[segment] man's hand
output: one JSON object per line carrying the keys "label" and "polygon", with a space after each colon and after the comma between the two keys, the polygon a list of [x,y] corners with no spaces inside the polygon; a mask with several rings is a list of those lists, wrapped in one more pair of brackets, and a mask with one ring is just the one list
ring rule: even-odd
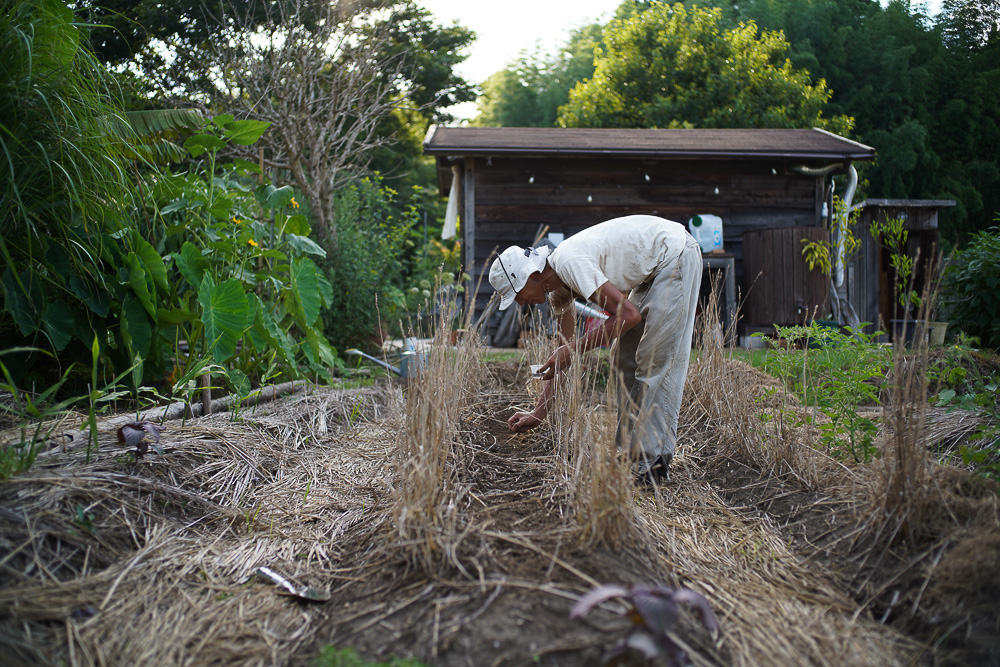
{"label": "man's hand", "polygon": [[572,358],[572,349],[567,345],[562,345],[556,349],[552,355],[539,370],[542,375],[542,380],[550,380],[554,379],[557,371],[562,371],[566,369],[570,366]]}
{"label": "man's hand", "polygon": [[510,431],[517,432],[525,432],[539,425],[542,421],[532,413],[524,412],[517,412],[506,422]]}

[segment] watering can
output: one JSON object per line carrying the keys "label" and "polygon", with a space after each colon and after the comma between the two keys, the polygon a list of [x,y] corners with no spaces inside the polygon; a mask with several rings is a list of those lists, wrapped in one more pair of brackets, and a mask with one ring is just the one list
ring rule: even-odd
{"label": "watering can", "polygon": [[394,366],[382,360],[356,349],[345,350],[345,354],[362,357],[405,379],[418,376],[426,363],[426,355],[415,351],[414,349],[407,349],[401,354],[399,366]]}

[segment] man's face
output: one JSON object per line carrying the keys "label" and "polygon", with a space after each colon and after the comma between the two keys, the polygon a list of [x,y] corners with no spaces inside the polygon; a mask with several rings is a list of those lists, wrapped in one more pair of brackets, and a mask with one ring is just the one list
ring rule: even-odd
{"label": "man's face", "polygon": [[537,272],[529,277],[524,286],[517,294],[515,298],[515,302],[520,305],[533,304],[540,304],[544,303],[546,296],[541,284],[541,274]]}

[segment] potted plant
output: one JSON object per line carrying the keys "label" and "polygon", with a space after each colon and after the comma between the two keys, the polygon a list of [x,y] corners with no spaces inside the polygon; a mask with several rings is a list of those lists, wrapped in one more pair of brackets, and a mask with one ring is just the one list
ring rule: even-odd
{"label": "potted plant", "polygon": [[935,303],[930,315],[931,319],[927,322],[929,341],[929,345],[934,346],[939,346],[943,345],[949,323],[943,318],[939,304]]}
{"label": "potted plant", "polygon": [[921,298],[913,286],[914,270],[915,266],[914,259],[906,250],[908,235],[904,219],[900,217],[892,218],[886,216],[880,221],[873,221],[870,230],[875,241],[888,251],[894,275],[894,293],[903,314],[902,319],[890,318],[894,338],[902,336],[907,343],[911,343],[918,328],[925,336],[928,330],[926,321],[918,320],[915,316],[922,304]]}

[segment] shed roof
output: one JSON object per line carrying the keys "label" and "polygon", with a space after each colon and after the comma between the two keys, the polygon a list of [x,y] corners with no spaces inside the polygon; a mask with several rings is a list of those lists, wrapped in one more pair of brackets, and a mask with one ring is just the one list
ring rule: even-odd
{"label": "shed roof", "polygon": [[872,160],[876,149],[820,129],[607,129],[581,128],[458,128],[431,126],[424,141],[424,153],[433,156],[580,156],[667,158],[703,158],[707,157],[744,159],[781,157],[808,160]]}

